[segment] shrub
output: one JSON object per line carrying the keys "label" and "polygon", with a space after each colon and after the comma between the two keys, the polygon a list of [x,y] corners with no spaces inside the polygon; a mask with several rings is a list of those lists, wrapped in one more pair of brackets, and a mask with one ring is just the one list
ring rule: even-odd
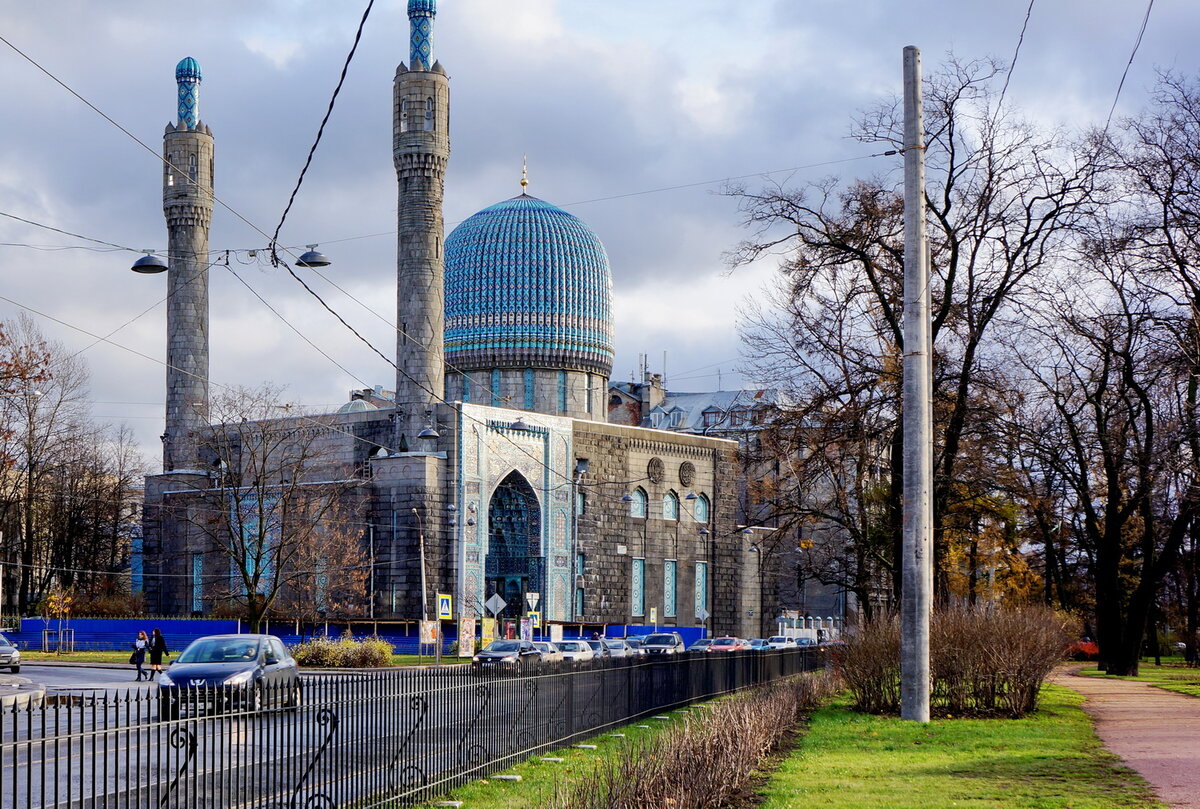
{"label": "shrub", "polygon": [[1090,661],[1097,660],[1099,655],[1099,649],[1098,644],[1092,641],[1078,641],[1068,646],[1068,655],[1070,659],[1078,661]]}
{"label": "shrub", "polygon": [[889,713],[898,711],[900,702],[900,634],[898,620],[893,614],[853,628],[845,634],[846,645],[840,648],[834,658],[836,669],[853,697],[856,710],[866,713]]}
{"label": "shrub", "polygon": [[310,641],[292,647],[291,652],[299,664],[308,667],[337,668],[369,668],[386,666],[390,663],[393,650],[391,644],[383,639],[373,635],[358,641],[348,632],[336,641],[326,636],[319,636]]}
{"label": "shrub", "polygon": [[766,685],[725,700],[698,706],[685,718],[683,724],[624,749],[616,758],[600,761],[588,775],[556,786],[551,809],[628,809],[651,806],[708,809],[731,805],[761,764],[764,757],[776,749],[803,715],[830,697],[836,688],[834,677],[825,671]]}
{"label": "shrub", "polygon": [[[1046,608],[1034,607],[1015,609],[946,609],[933,614],[930,630],[931,711],[952,715],[1020,717],[1034,710],[1043,680],[1065,656],[1074,630],[1070,622]],[[893,615],[857,629],[847,635],[847,645],[838,658],[839,670],[853,696],[857,710],[873,713],[897,713],[900,708],[900,634],[898,620]]]}

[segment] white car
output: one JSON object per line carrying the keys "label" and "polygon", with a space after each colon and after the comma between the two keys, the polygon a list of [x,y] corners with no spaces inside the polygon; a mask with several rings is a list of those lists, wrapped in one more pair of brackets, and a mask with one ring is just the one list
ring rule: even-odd
{"label": "white car", "polygon": [[591,646],[586,641],[572,640],[565,640],[555,644],[561,652],[564,660],[583,661],[590,661],[594,659],[595,654]]}
{"label": "white car", "polygon": [[543,663],[547,663],[560,662],[564,660],[564,656],[557,645],[553,643],[545,641],[535,641],[532,645],[541,652],[542,656],[541,658]]}
{"label": "white car", "polygon": [[773,636],[767,639],[767,643],[770,649],[797,649],[796,639],[784,636]]}

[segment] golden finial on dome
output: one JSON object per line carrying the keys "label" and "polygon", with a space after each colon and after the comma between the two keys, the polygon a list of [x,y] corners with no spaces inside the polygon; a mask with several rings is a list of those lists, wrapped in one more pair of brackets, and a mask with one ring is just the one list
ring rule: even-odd
{"label": "golden finial on dome", "polygon": [[520,183],[522,190],[522,194],[524,194],[529,184],[527,170],[527,155],[523,155],[522,171],[522,175]]}

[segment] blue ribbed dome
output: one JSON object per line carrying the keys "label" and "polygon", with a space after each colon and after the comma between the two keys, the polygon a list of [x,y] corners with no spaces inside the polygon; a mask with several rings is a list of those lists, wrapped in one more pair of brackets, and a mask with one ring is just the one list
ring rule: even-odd
{"label": "blue ribbed dome", "polygon": [[452,231],[445,243],[446,361],[464,371],[501,367],[569,369],[609,375],[612,367],[613,347],[611,310],[612,282],[608,257],[597,235],[579,218],[544,201],[523,194],[475,213]]}
{"label": "blue ribbed dome", "polygon": [[186,57],[179,62],[176,68],[176,81],[200,81],[202,78],[200,66],[194,58],[190,57]]}

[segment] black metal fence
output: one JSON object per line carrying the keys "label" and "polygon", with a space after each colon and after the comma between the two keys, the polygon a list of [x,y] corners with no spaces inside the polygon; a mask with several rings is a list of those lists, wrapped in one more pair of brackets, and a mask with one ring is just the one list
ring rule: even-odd
{"label": "black metal fence", "polygon": [[258,697],[237,692],[186,691],[179,700],[153,690],[72,692],[49,695],[42,704],[10,704],[0,709],[0,805],[3,809],[98,808],[277,809],[360,809],[412,805],[533,755],[641,717],[825,665],[823,649],[796,650],[629,658],[515,674],[477,673],[463,665],[417,670],[394,669],[305,675],[299,685],[265,689]]}

